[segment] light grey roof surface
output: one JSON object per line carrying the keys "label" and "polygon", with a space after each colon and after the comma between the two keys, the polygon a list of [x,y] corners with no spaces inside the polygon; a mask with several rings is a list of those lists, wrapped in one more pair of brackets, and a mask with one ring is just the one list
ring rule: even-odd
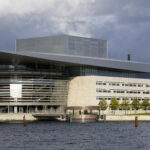
{"label": "light grey roof surface", "polygon": [[68,55],[56,54],[53,53],[53,54],[48,53],[48,54],[28,52],[20,52],[8,51],[0,50],[0,62],[3,63],[11,62],[15,59],[17,59],[18,62],[50,62],[61,63],[65,63],[69,65],[83,65],[100,67],[116,69],[123,70],[135,71],[142,72],[150,72],[150,65],[149,63],[145,63],[130,61],[126,61],[110,59],[102,58],[97,58],[81,56]]}

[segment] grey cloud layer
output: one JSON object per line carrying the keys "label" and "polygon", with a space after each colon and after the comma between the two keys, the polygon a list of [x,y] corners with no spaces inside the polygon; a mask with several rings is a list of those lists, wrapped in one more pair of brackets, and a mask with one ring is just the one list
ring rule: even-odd
{"label": "grey cloud layer", "polygon": [[150,29],[149,31],[150,23],[150,0],[84,0],[18,0],[0,0],[0,49],[5,49],[14,50],[14,43],[16,38],[20,38],[36,36],[45,36],[55,34],[61,34],[61,33],[77,35],[97,38],[109,40],[108,41],[109,56],[113,58],[125,59],[127,54],[127,53],[131,53],[134,60],[145,61],[149,62],[150,52],[149,48],[150,46]]}

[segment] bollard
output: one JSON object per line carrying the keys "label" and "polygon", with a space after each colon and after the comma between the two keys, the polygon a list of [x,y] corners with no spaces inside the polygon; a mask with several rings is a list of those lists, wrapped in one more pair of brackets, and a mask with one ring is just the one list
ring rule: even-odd
{"label": "bollard", "polygon": [[70,115],[67,115],[67,122],[68,120],[70,124],[72,121],[72,114],[68,114]]}
{"label": "bollard", "polygon": [[25,114],[23,117],[23,121],[24,127],[27,126],[27,121],[26,123]]}
{"label": "bollard", "polygon": [[138,127],[138,117],[136,115],[135,120],[135,127]]}
{"label": "bollard", "polygon": [[106,114],[104,114],[103,117],[104,121],[106,121]]}

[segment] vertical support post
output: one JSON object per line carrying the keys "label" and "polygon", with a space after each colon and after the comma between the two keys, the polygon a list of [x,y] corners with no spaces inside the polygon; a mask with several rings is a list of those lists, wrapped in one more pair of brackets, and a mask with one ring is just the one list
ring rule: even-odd
{"label": "vertical support post", "polygon": [[24,114],[23,119],[24,127],[28,125],[27,124],[26,119]]}
{"label": "vertical support post", "polygon": [[135,120],[135,127],[138,127],[138,117],[136,115]]}
{"label": "vertical support post", "polygon": [[46,104],[44,107],[46,113],[47,108]]}
{"label": "vertical support post", "polygon": [[38,107],[36,105],[35,107],[35,112],[39,111],[38,110]]}
{"label": "vertical support post", "polygon": [[19,112],[17,110],[17,106],[14,106],[14,113],[15,113]]}
{"label": "vertical support post", "polygon": [[26,112],[29,113],[28,106],[27,104],[27,108]]}
{"label": "vertical support post", "polygon": [[79,110],[79,115],[81,115],[81,110]]}
{"label": "vertical support post", "polygon": [[61,106],[59,106],[59,113],[63,113],[64,112],[64,108]]}
{"label": "vertical support post", "polygon": [[106,114],[103,114],[103,118],[105,122],[106,120]]}
{"label": "vertical support post", "polygon": [[74,114],[74,108],[73,110],[73,116]]}
{"label": "vertical support post", "polygon": [[8,114],[10,112],[9,109],[9,104],[8,107]]}
{"label": "vertical support post", "polygon": [[70,114],[69,117],[69,121],[71,124],[72,120],[72,114]]}
{"label": "vertical support post", "polygon": [[47,108],[46,104],[45,106],[44,104],[42,107],[42,112],[46,112]]}

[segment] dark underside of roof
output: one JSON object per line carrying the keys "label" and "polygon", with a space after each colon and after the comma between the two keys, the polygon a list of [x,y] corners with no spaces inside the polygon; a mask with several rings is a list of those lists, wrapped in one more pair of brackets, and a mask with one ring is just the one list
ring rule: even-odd
{"label": "dark underside of roof", "polygon": [[53,54],[35,53],[18,52],[8,51],[0,51],[0,64],[14,64],[12,63],[23,64],[37,63],[48,64],[52,64],[50,63],[57,64],[71,66],[87,66],[96,67],[113,69],[118,70],[123,70],[141,72],[150,72],[150,64],[146,63],[135,62],[131,61],[126,61],[116,60],[101,58],[91,57],[77,56],[69,55]]}

